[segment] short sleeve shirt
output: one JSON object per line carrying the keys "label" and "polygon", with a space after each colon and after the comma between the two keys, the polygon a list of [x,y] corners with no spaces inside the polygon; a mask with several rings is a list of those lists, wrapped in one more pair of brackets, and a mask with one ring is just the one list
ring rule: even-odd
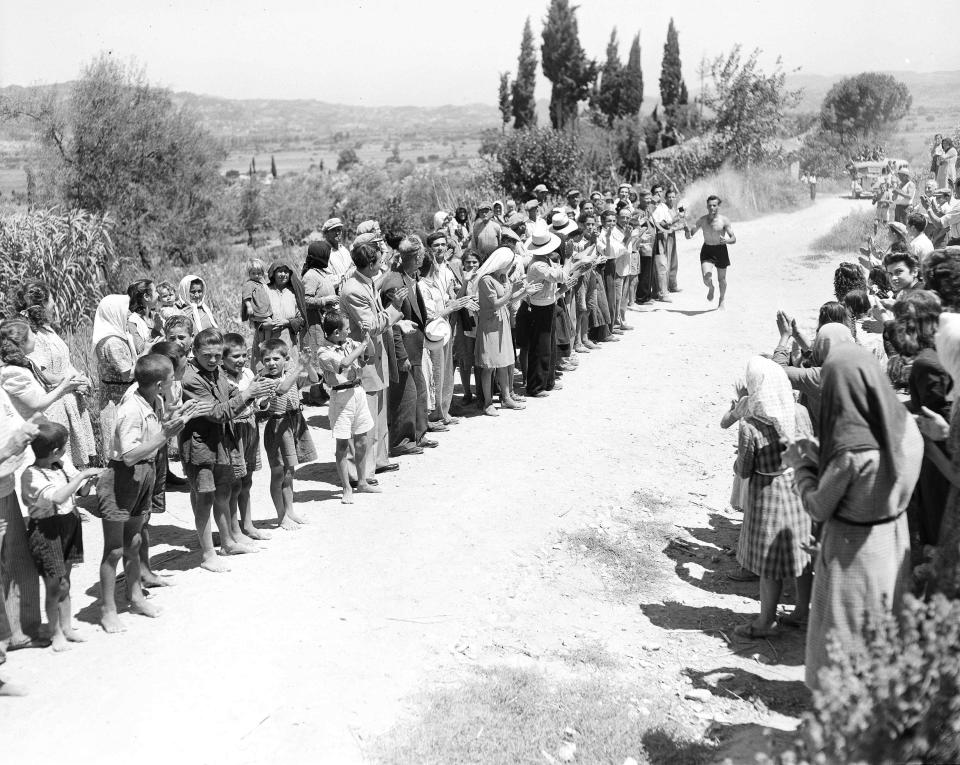
{"label": "short sleeve shirt", "polygon": [[324,382],[331,387],[353,383],[359,379],[361,366],[359,360],[354,360],[351,364],[344,366],[343,359],[357,348],[359,344],[352,339],[348,339],[341,345],[326,342],[319,349],[317,353],[317,360],[320,368],[323,373]]}
{"label": "short sleeve shirt", "polygon": [[21,477],[21,498],[31,518],[41,518],[53,515],[69,515],[74,509],[74,499],[72,495],[59,505],[53,502],[52,495],[77,475],[77,471],[68,458],[64,457],[62,461],[49,467],[42,467],[31,465],[25,469]]}
{"label": "short sleeve shirt", "polygon": [[[130,396],[125,396],[117,408],[115,429],[108,454],[110,460],[122,461],[124,455],[148,441],[155,439],[161,433],[162,428],[157,411],[138,393]],[[149,459],[154,455],[150,455],[143,460]]]}

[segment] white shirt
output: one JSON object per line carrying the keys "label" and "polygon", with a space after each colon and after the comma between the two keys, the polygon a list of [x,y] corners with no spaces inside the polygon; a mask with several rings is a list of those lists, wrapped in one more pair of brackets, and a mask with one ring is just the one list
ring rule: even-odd
{"label": "white shirt", "polygon": [[352,258],[349,251],[343,244],[339,244],[337,248],[331,250],[328,267],[336,276],[337,280],[350,274],[354,269]]}
{"label": "white shirt", "polygon": [[924,260],[933,252],[934,247],[931,241],[924,232],[911,241],[908,248],[910,253],[919,260],[922,266]]}

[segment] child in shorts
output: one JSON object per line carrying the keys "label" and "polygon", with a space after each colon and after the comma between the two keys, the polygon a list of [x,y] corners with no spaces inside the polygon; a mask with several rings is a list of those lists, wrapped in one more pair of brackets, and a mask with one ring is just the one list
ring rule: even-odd
{"label": "child in shorts", "polygon": [[341,503],[353,504],[353,495],[349,475],[349,444],[353,440],[357,473],[357,493],[380,493],[380,488],[368,483],[366,473],[367,462],[365,458],[367,448],[377,448],[372,444],[368,444],[366,435],[374,426],[361,381],[361,360],[370,344],[369,335],[361,342],[349,339],[345,318],[339,313],[327,313],[322,320],[325,341],[317,353],[317,361],[330,394],[328,415],[332,434],[336,441],[336,463],[343,491]]}
{"label": "child in shorts", "polygon": [[94,479],[103,471],[99,468],[88,468],[78,473],[66,455],[70,431],[58,423],[43,421],[38,424],[38,433],[31,444],[36,460],[21,475],[21,496],[29,516],[27,531],[30,552],[45,584],[45,608],[53,650],[58,652],[67,650],[70,642],[81,642],[85,639],[73,628],[70,590],[71,565],[83,562],[83,548],[80,516],[73,499],[74,494],[88,495]]}
{"label": "child in shorts", "polygon": [[[250,492],[254,472],[261,468],[259,427],[256,418],[256,402],[251,402],[236,415],[233,423],[241,446],[241,451],[246,467],[246,475],[235,485],[230,498],[230,517],[235,539],[242,539],[242,534],[254,540],[267,540],[271,535],[254,527],[250,502]],[[248,366],[248,351],[245,339],[240,334],[229,333],[224,335],[224,353],[221,365],[230,386],[242,393],[255,381],[255,376]]]}
{"label": "child in shorts", "polygon": [[255,552],[257,548],[234,536],[230,519],[230,498],[235,486],[246,473],[246,466],[234,422],[236,417],[250,402],[271,392],[274,385],[265,381],[255,381],[244,391],[231,387],[221,369],[224,339],[218,328],[210,327],[199,332],[193,340],[193,358],[188,363],[182,381],[184,401],[197,400],[209,407],[202,416],[191,418],[179,437],[182,460],[190,487],[191,503],[201,550],[201,567],[212,572],[225,572],[230,568],[219,560],[213,542],[211,519],[215,521],[220,534],[220,555],[228,555]]}
{"label": "child in shorts", "polygon": [[137,392],[122,400],[117,409],[115,425],[107,446],[108,467],[100,476],[97,487],[98,503],[103,526],[104,550],[100,567],[101,603],[101,624],[109,634],[124,630],[117,613],[115,595],[117,563],[123,558],[128,599],[132,611],[149,617],[159,616],[159,608],[147,601],[142,590],[140,552],[142,527],[151,510],[155,485],[155,457],[168,438],[183,429],[184,419],[161,420],[161,399],[163,387],[170,385],[174,372],[172,365],[166,357],[154,353],[138,358],[134,370]]}
{"label": "child in shorts", "polygon": [[263,435],[264,446],[271,472],[270,492],[278,515],[278,527],[287,530],[295,530],[306,521],[295,512],[293,500],[293,473],[297,465],[317,459],[317,454],[303,415],[299,392],[296,382],[306,363],[303,359],[296,363],[290,363],[288,345],[280,339],[271,339],[262,344],[261,349],[264,381],[272,381],[275,387],[271,394],[263,403],[262,409],[265,420]]}
{"label": "child in shorts", "polygon": [[265,263],[260,258],[253,258],[247,262],[247,278],[242,287],[240,316],[242,321],[248,321],[253,333],[254,365],[259,359],[259,346],[270,336],[270,327],[264,326],[272,317],[272,307],[267,282],[267,271]]}

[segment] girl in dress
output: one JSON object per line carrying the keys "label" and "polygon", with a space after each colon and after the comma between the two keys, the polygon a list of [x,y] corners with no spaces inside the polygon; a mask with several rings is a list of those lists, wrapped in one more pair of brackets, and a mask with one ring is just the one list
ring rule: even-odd
{"label": "girl in dress", "polygon": [[107,453],[116,421],[116,410],[126,390],[132,384],[137,353],[133,338],[128,334],[129,299],[128,295],[107,295],[100,301],[94,319],[92,345],[100,381],[99,392],[101,451],[102,464],[107,464]]}
{"label": "girl in dress", "polygon": [[159,323],[160,319],[154,310],[158,303],[158,293],[153,281],[148,279],[141,279],[130,284],[127,289],[130,310],[128,331],[133,339],[138,355],[145,353],[156,339],[162,335],[162,328]]}
{"label": "girl in dress", "polygon": [[18,308],[29,324],[35,336],[35,347],[28,357],[42,383],[48,390],[58,385],[66,378],[82,378],[84,382],[75,392],[66,393],[43,413],[47,418],[68,428],[70,441],[68,453],[73,464],[81,468],[85,467],[97,453],[96,442],[86,398],[89,392],[90,380],[75,368],[71,362],[68,346],[57,333],[55,325],[56,310],[50,290],[42,282],[34,281],[25,284],[18,296]]}
{"label": "girl in dress", "polygon": [[304,289],[300,278],[294,275],[292,268],[284,261],[275,261],[270,266],[268,272],[268,289],[272,311],[272,318],[264,323],[264,335],[271,340],[281,340],[287,345],[288,353],[295,363],[299,360],[299,346],[302,334],[306,324],[307,308],[304,297]]}

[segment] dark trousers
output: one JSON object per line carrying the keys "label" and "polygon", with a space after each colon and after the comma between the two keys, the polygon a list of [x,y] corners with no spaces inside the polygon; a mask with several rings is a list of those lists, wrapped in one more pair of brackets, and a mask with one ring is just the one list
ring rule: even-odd
{"label": "dark trousers", "polygon": [[546,306],[528,305],[525,313],[527,348],[528,354],[526,376],[526,387],[527,395],[533,395],[545,390],[552,390],[555,383],[555,375],[558,356],[556,324],[556,303]]}
{"label": "dark trousers", "polygon": [[640,272],[638,277],[637,292],[637,302],[642,303],[648,302],[657,296],[657,280],[654,265],[654,258],[650,257],[640,256]]}
{"label": "dark trousers", "polygon": [[[418,407],[418,392],[413,369],[406,371],[399,371],[398,381],[391,381],[388,393],[388,409],[387,413],[389,440],[391,448],[407,444],[416,443],[426,429],[425,416],[422,430],[418,429],[417,411]],[[420,378],[424,377],[420,371]]]}

